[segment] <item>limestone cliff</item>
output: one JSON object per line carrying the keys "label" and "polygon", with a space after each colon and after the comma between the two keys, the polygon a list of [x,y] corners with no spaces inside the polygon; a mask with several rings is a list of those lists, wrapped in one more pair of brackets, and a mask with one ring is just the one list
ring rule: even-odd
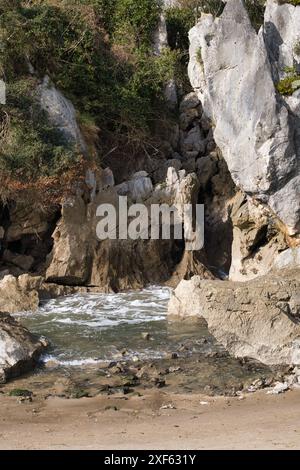
{"label": "limestone cliff", "polygon": [[[277,90],[279,80],[286,75],[287,67],[298,66],[297,43],[299,39],[296,25],[300,12],[300,7],[268,0],[266,7],[264,24],[257,34],[251,23],[243,0],[228,0],[221,16],[215,19],[210,15],[202,15],[200,21],[190,32],[190,55],[189,74],[191,82],[201,101],[205,113],[211,120],[215,140],[227,164],[233,180],[246,196],[240,207],[250,215],[241,225],[241,216],[233,218],[234,230],[232,279],[249,279],[268,270],[273,261],[263,259],[268,249],[261,252],[260,246],[272,245],[270,249],[275,254],[274,234],[279,239],[277,253],[285,248],[285,243],[294,245],[298,243],[300,227],[300,184],[299,92],[295,91],[291,96],[282,96]],[[280,233],[287,235],[284,240]],[[294,239],[286,241],[290,235]],[[261,262],[257,263],[257,254]],[[249,250],[243,249],[248,244]],[[253,263],[246,263],[253,258]],[[249,229],[252,233],[249,239]]]}

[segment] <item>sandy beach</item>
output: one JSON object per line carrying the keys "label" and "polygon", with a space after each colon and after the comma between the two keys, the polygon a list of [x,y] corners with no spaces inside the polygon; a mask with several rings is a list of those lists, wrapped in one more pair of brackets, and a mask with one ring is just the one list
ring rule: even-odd
{"label": "sandy beach", "polygon": [[300,449],[300,390],[291,391],[278,396],[266,395],[266,390],[246,395],[244,399],[220,397],[214,398],[196,394],[171,394],[158,390],[151,390],[148,394],[141,397],[135,396],[129,398],[123,396],[84,398],[78,400],[54,398],[20,403],[16,397],[0,396],[0,449],[85,449],[89,450],[108,449],[120,450],[135,449],[174,449],[181,450],[204,449]]}

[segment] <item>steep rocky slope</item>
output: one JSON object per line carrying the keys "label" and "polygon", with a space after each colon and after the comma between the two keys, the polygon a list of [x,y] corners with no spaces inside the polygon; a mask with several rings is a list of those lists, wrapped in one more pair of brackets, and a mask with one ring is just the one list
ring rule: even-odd
{"label": "steep rocky slope", "polygon": [[228,0],[221,16],[203,15],[198,23],[190,32],[190,56],[189,73],[192,84],[202,104],[204,112],[211,122],[216,143],[220,149],[236,187],[236,193],[229,212],[233,227],[232,260],[230,271],[230,281],[203,281],[197,276],[188,281],[182,281],[174,292],[169,305],[169,317],[186,318],[193,316],[204,317],[212,333],[233,354],[239,356],[250,356],[267,363],[299,363],[299,312],[300,194],[299,85],[299,30],[295,25],[300,14],[300,7],[287,3],[267,0],[264,23],[257,34],[251,23],[243,0]]}
{"label": "steep rocky slope", "polygon": [[[269,250],[274,258],[275,252],[285,249],[285,243],[296,246],[299,242],[300,198],[299,188],[300,184],[299,97],[296,77],[299,58],[297,54],[298,32],[294,24],[300,14],[300,7],[271,0],[267,1],[264,24],[257,34],[252,25],[242,0],[232,1],[228,0],[221,16],[215,19],[210,15],[202,15],[200,21],[190,32],[190,54],[189,75],[193,86],[202,102],[205,114],[210,118],[214,131],[214,138],[225,159],[234,182],[242,191],[246,198],[240,197],[233,215],[234,230],[232,279],[251,278],[266,271],[272,262],[268,257]],[[284,94],[277,92],[286,80],[291,80],[291,67],[295,69],[293,73],[295,92]]]}

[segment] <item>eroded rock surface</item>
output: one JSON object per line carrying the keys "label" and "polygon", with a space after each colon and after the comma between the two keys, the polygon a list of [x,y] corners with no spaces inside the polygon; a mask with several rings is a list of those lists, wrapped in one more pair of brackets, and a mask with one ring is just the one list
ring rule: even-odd
{"label": "eroded rock surface", "polygon": [[11,275],[6,275],[0,283],[0,311],[5,311],[9,313],[14,313],[24,311],[34,311],[38,308],[39,302],[39,296],[38,291],[35,284],[29,288],[25,288],[23,281],[27,275],[17,278]]}
{"label": "eroded rock surface", "polygon": [[42,352],[45,350],[48,345],[46,339],[37,337],[33,335],[17,321],[8,314],[0,312],[0,383],[5,383],[7,379],[19,376],[21,373],[29,371],[33,368]]}
{"label": "eroded rock surface", "polygon": [[[187,174],[183,169],[177,172],[175,168],[169,167],[165,183],[154,188],[152,182],[147,173],[143,171],[133,175],[131,179],[119,185],[103,188],[96,194],[93,200],[86,202],[82,195],[64,202],[62,209],[62,216],[53,234],[54,244],[53,250],[49,257],[49,264],[46,274],[47,281],[62,284],[81,286],[85,285],[99,287],[106,291],[139,288],[149,283],[156,283],[163,282],[170,278],[176,266],[182,259],[185,247],[184,240],[178,241],[173,239],[163,240],[150,239],[150,233],[147,239],[137,240],[127,239],[123,240],[116,236],[116,239],[99,240],[97,236],[96,227],[100,220],[97,216],[97,208],[102,204],[111,204],[116,210],[117,218],[112,230],[119,230],[119,213],[125,209],[119,206],[119,196],[127,196],[128,204],[137,202],[144,203],[150,217],[150,205],[164,203],[176,206],[180,215],[184,204],[197,202],[197,196],[199,187],[197,178],[195,174]],[[187,238],[190,228],[186,225],[183,232]]]}
{"label": "eroded rock surface", "polygon": [[[300,6],[279,5],[272,0],[268,0],[264,28],[257,34],[250,21],[242,0],[228,0],[221,16],[215,19],[210,15],[202,15],[200,21],[190,32],[190,55],[189,74],[191,82],[201,101],[204,112],[212,121],[214,128],[214,138],[226,161],[235,184],[245,192],[267,206],[283,223],[287,232],[292,236],[300,232],[300,182],[299,163],[300,153],[298,120],[291,108],[276,90],[276,83],[274,75],[274,61],[279,68],[291,65],[291,42],[296,41],[297,28],[293,27],[300,10]],[[296,91],[293,97],[295,110],[299,99]],[[270,59],[274,52],[278,52],[276,59]],[[276,32],[277,42],[273,40]],[[278,41],[281,37],[280,48]]]}
{"label": "eroded rock surface", "polygon": [[[272,216],[267,208],[254,199],[246,196],[243,192],[239,192],[234,199],[231,214],[231,218],[233,226],[232,261],[230,269],[230,279],[233,281],[247,281],[268,273],[274,265],[276,259],[279,255],[283,258],[289,259],[287,252],[288,246],[287,241],[278,224],[276,217]],[[296,266],[287,262],[285,268]]]}
{"label": "eroded rock surface", "polygon": [[205,319],[211,332],[220,343],[233,355],[242,357],[247,356],[254,358],[267,364],[300,364],[300,272],[296,271],[283,271],[248,282],[242,283],[235,283],[228,281],[216,281],[202,280],[195,275],[190,281],[182,280],[171,297],[168,312],[170,319],[201,317]]}
{"label": "eroded rock surface", "polygon": [[48,76],[46,76],[43,81],[38,90],[39,94],[40,104],[43,110],[47,112],[50,120],[62,133],[68,142],[77,145],[78,150],[86,154],[87,152],[87,147],[77,122],[76,117],[76,111],[72,102],[65,97],[51,82]]}

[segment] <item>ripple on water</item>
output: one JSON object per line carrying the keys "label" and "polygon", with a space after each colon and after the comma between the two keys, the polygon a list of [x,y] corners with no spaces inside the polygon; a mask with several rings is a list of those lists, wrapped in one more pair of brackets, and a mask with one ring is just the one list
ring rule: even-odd
{"label": "ripple on water", "polygon": [[[191,338],[197,339],[201,335],[208,335],[207,330],[199,331],[194,327],[186,331],[181,326],[179,330],[172,326],[168,325],[166,318],[168,301],[170,296],[170,289],[162,287],[153,287],[138,291],[114,294],[78,294],[51,300],[43,303],[37,312],[19,314],[22,322],[33,332],[44,335],[50,340],[52,345],[49,354],[44,357],[46,361],[55,361],[64,365],[74,366],[97,363],[97,361],[110,360],[121,357],[121,350],[127,359],[137,356],[142,359],[149,358],[159,358],[178,347],[182,341]],[[143,339],[141,334],[146,331],[152,336],[150,342]]]}

